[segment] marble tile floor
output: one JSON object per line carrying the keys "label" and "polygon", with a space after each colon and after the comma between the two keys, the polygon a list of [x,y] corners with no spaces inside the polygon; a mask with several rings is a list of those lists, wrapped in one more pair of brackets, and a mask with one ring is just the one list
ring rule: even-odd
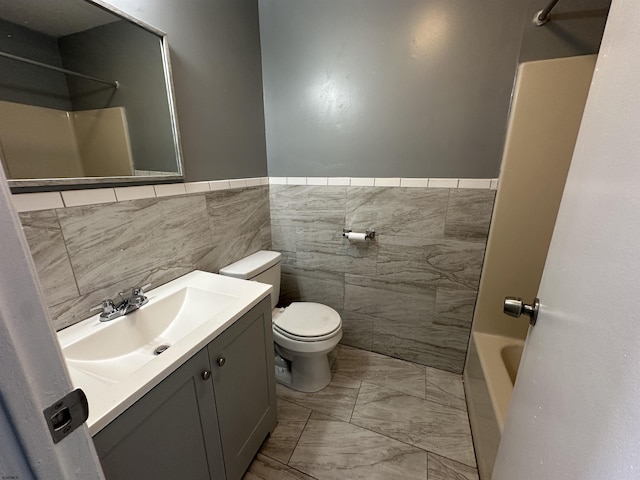
{"label": "marble tile floor", "polygon": [[310,394],[301,393],[277,384],[278,415],[279,423],[271,436],[264,443],[243,480],[345,479],[380,480],[478,480],[478,476],[461,376],[451,373],[347,346],[339,345],[329,357],[333,373],[332,382],[322,391]]}

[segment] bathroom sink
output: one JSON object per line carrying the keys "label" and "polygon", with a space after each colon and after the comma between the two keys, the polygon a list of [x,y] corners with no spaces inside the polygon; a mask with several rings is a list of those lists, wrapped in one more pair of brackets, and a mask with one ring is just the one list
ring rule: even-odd
{"label": "bathroom sink", "polygon": [[89,401],[89,417],[87,422],[90,433],[94,435],[194,355],[272,292],[272,286],[257,282],[242,280],[201,271],[194,271],[146,293],[150,301],[134,312],[102,323],[97,315],[59,331],[57,335],[74,387],[83,389]]}
{"label": "bathroom sink", "polygon": [[148,362],[154,359],[212,317],[235,302],[239,297],[188,286],[164,297],[149,295],[149,303],[141,308],[125,316],[103,323],[104,327],[69,345],[62,350],[68,365],[107,381],[120,381]]}

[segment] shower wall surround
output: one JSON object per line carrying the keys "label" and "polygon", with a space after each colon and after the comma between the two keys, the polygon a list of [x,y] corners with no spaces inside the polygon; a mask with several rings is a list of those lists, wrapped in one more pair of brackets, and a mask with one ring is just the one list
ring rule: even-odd
{"label": "shower wall surround", "polygon": [[[462,373],[495,194],[490,189],[279,185],[271,184],[270,189],[271,221],[273,248],[283,253],[281,300],[284,304],[296,300],[326,303],[342,314],[344,335],[342,343],[458,373]],[[341,234],[344,226],[360,232],[373,227],[377,233],[374,241],[349,243]]]}
{"label": "shower wall surround", "polygon": [[160,197],[161,189],[157,189],[158,197],[19,213],[55,328],[58,330],[91,316],[89,309],[107,298],[117,297],[118,292],[148,283],[155,287],[196,269],[216,272],[223,266],[256,251],[271,248],[268,185],[247,188],[229,189],[176,196]]}

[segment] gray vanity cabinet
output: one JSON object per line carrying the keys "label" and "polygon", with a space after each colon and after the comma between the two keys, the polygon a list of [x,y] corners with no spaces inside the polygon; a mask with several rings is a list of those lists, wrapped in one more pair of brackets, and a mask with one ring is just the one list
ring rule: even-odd
{"label": "gray vanity cabinet", "polygon": [[274,366],[270,306],[270,298],[267,297],[200,351],[93,437],[107,480],[150,478],[156,479],[223,480],[240,480],[266,437],[276,425],[276,413]]}
{"label": "gray vanity cabinet", "polygon": [[276,425],[275,374],[271,318],[271,305],[269,296],[214,340],[208,348],[213,371],[215,397],[227,476],[228,480],[240,480],[266,437]]}
{"label": "gray vanity cabinet", "polygon": [[224,464],[222,459],[217,417],[214,406],[214,396],[210,381],[203,380],[202,373],[210,369],[208,353],[204,350],[199,352],[98,433],[93,438],[107,480],[156,479],[225,479]]}

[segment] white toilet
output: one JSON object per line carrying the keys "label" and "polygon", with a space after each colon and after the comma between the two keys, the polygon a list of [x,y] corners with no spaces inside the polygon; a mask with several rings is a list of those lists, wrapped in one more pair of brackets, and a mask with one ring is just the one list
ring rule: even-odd
{"label": "white toilet", "polygon": [[332,378],[327,355],[338,343],[342,337],[342,324],[340,316],[335,310],[325,305],[309,302],[295,302],[285,309],[276,309],[280,291],[281,257],[280,252],[260,251],[221,269],[219,274],[242,279],[254,280],[272,285],[273,332],[276,356],[276,381],[293,389],[304,392],[316,392],[326,387]]}

